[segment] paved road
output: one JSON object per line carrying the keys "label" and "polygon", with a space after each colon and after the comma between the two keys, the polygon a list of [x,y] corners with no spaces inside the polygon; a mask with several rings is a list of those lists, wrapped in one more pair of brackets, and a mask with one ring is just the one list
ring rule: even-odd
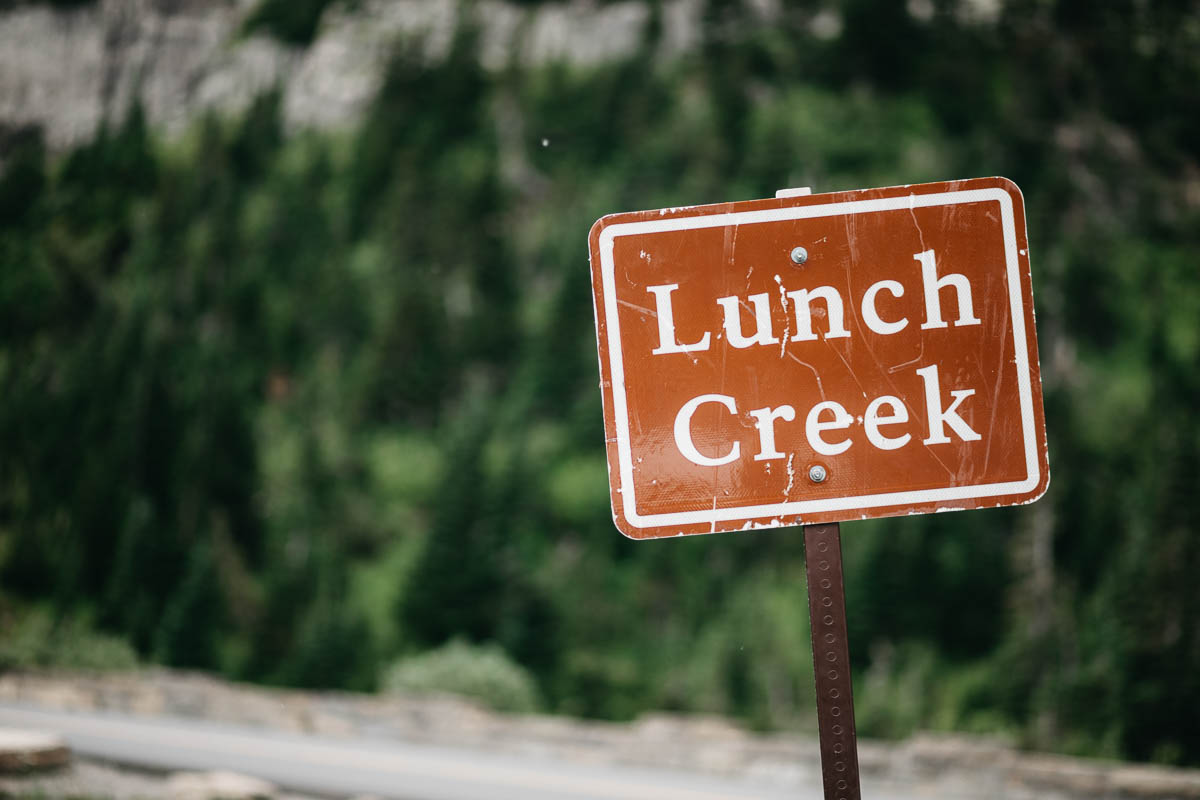
{"label": "paved road", "polygon": [[253,728],[199,721],[99,713],[67,713],[14,705],[0,705],[0,726],[59,732],[78,755],[132,766],[155,769],[228,769],[265,779],[291,791],[341,796],[364,794],[407,800],[683,800],[821,800],[819,784],[807,791],[744,780],[713,778],[675,771],[617,766],[599,767],[518,754],[495,753],[375,739],[293,735]]}

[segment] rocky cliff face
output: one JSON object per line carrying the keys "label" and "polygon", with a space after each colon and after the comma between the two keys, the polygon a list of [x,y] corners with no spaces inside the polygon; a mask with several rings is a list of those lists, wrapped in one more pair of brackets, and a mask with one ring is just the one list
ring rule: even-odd
{"label": "rocky cliff face", "polygon": [[[462,15],[471,14],[480,34],[479,58],[488,69],[560,60],[575,64],[592,64],[629,54],[639,45],[652,11],[639,0],[599,4],[588,0],[530,6],[495,0],[481,0],[462,12],[456,0],[364,0],[351,11],[336,3],[323,17],[316,40],[306,48],[291,47],[266,36],[244,34],[246,20],[256,0],[103,0],[68,11],[32,4],[0,12],[0,126],[8,129],[41,126],[51,147],[58,149],[86,140],[104,120],[120,120],[136,98],[140,100],[151,123],[175,132],[206,109],[237,112],[262,91],[278,86],[282,90],[285,120],[291,127],[331,127],[354,121],[377,89],[386,59],[400,40],[431,60],[445,54]],[[665,0],[659,49],[665,56],[688,49],[699,39],[700,0]]]}

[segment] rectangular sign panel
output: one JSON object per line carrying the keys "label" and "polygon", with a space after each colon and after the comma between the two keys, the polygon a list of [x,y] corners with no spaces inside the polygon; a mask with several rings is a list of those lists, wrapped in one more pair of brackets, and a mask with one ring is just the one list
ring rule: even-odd
{"label": "rectangular sign panel", "polygon": [[1004,178],[970,180],[610,215],[597,221],[589,238],[612,503],[617,528],[637,539],[1028,503],[1042,496],[1049,476],[1023,203],[1018,187]]}

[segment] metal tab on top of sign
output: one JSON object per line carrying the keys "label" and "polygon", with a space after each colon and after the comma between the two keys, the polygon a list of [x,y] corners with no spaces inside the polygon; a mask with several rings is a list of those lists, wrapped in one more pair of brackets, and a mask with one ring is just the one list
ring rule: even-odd
{"label": "metal tab on top of sign", "polygon": [[959,181],[821,194],[783,193],[775,199],[617,214],[599,219],[590,233],[591,263],[612,502],[616,526],[627,536],[639,539],[1031,503],[1045,491],[1049,476],[1023,203],[1018,187],[1002,177]]}
{"label": "metal tab on top of sign", "polygon": [[590,249],[613,519],[623,534],[641,539],[803,524],[823,783],[826,800],[859,800],[860,794],[839,525],[847,520],[1030,503],[1046,492],[1049,472],[1023,200],[1016,185],[1002,177],[812,195],[808,189],[781,190],[774,199],[604,216],[591,228]]}

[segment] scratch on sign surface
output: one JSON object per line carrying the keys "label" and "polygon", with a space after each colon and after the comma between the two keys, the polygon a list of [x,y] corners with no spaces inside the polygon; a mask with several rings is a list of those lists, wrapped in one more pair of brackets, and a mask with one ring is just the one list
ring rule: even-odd
{"label": "scratch on sign surface", "polygon": [[910,214],[917,229],[921,244],[921,251],[923,252],[929,249],[926,244],[922,229],[917,219],[915,212],[915,195],[909,195],[909,206]]}
{"label": "scratch on sign surface", "polygon": [[779,287],[781,302],[784,313],[785,326],[783,334],[780,341],[781,347],[780,354],[780,358],[784,357],[790,336],[790,317],[788,313],[788,303],[786,290],[782,283],[781,277],[777,274],[773,277]]}
{"label": "scratch on sign surface", "polygon": [[658,316],[656,312],[650,309],[622,299],[618,299],[617,302],[621,305],[625,306],[643,313],[655,318]]}
{"label": "scratch on sign surface", "polygon": [[788,352],[787,356],[797,363],[809,369],[813,374],[816,380],[819,391],[823,402],[827,399],[824,391],[819,372],[810,364],[800,359],[795,354]]}

